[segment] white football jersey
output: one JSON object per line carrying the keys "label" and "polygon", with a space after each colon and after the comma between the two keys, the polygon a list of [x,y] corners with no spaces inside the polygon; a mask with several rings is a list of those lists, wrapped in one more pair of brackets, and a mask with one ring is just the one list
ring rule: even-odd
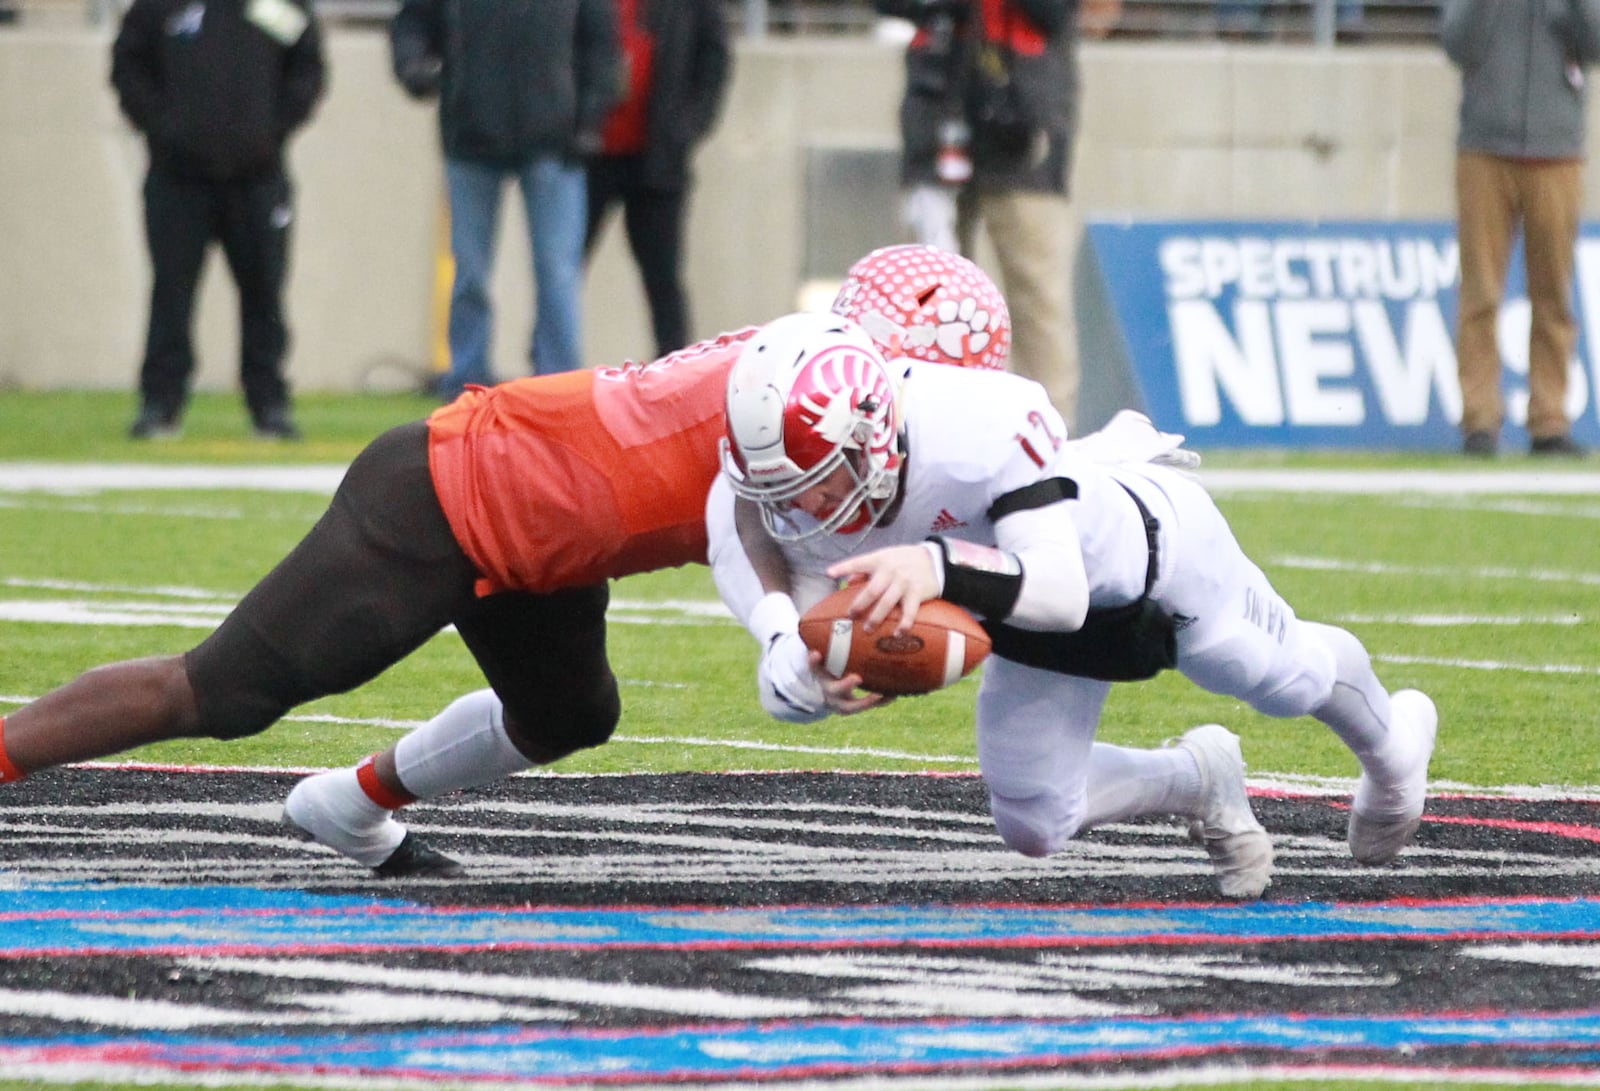
{"label": "white football jersey", "polygon": [[[1063,503],[1082,543],[1091,606],[1121,604],[1142,593],[1148,552],[1144,529],[1133,501],[1106,469],[1065,449],[1068,429],[1040,385],[1009,373],[900,361],[904,377],[898,393],[907,460],[901,484],[903,498],[887,523],[853,534],[821,534],[782,544],[784,554],[796,576],[817,574],[844,557],[891,546],[920,543],[935,534],[988,546],[997,546],[995,526],[987,514],[997,499],[1039,481],[1065,477],[1076,484],[1079,498]],[[820,596],[810,592],[798,604],[802,611]]]}

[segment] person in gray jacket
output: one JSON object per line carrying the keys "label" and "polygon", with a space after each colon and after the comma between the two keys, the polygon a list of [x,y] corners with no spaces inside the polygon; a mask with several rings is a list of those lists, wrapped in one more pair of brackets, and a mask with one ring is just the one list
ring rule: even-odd
{"label": "person in gray jacket", "polygon": [[535,375],[569,371],[581,366],[581,291],[587,207],[584,161],[600,150],[600,130],[621,89],[613,0],[404,0],[390,26],[393,67],[400,84],[416,99],[438,96],[455,269],[449,320],[450,372],[440,380],[439,396],[450,401],[468,384],[494,383],[489,357],[491,310],[489,294],[502,187],[508,175],[520,184],[531,242],[537,311],[530,356]]}
{"label": "person in gray jacket", "polygon": [[1532,323],[1529,348],[1527,427],[1534,455],[1577,456],[1585,452],[1571,437],[1566,405],[1568,366],[1578,337],[1572,302],[1574,258],[1582,208],[1587,67],[1600,57],[1600,0],[1443,0],[1439,34],[1443,48],[1462,73],[1456,172],[1461,278],[1456,352],[1463,404],[1463,453],[1484,457],[1497,453],[1505,410],[1495,326],[1518,228],[1523,235]]}

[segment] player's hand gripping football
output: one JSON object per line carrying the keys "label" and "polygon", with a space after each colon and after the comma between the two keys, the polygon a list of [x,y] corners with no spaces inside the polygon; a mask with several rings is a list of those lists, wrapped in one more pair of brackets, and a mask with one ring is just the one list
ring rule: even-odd
{"label": "player's hand gripping football", "polygon": [[821,686],[827,706],[836,715],[851,715],[891,703],[895,697],[862,689],[863,679],[859,674],[852,672],[837,678],[829,673],[824,663],[824,656],[812,650],[809,654],[812,669]]}
{"label": "player's hand gripping football", "polygon": [[904,545],[877,550],[838,562],[826,571],[830,577],[847,581],[859,591],[851,607],[851,616],[861,623],[864,632],[873,633],[897,606],[901,611],[894,633],[901,636],[912,628],[921,603],[939,596],[941,589],[931,553],[920,545]]}

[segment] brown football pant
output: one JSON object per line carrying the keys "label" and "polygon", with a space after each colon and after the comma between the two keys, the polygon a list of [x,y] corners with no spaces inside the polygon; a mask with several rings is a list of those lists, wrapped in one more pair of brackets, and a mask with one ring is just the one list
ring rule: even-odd
{"label": "brown football pant", "polygon": [[1505,416],[1496,326],[1510,260],[1519,225],[1523,233],[1529,298],[1532,310],[1528,383],[1530,395],[1527,425],[1532,439],[1567,435],[1570,425],[1565,409],[1569,360],[1574,352],[1577,334],[1572,301],[1574,258],[1582,205],[1582,161],[1522,160],[1464,151],[1457,155],[1456,176],[1461,276],[1457,338],[1458,371],[1463,400],[1462,432],[1499,432]]}

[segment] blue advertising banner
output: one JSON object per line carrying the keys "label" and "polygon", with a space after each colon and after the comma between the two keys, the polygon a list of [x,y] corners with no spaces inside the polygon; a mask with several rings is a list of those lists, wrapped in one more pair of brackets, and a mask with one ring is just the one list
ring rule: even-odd
{"label": "blue advertising banner", "polygon": [[[1133,223],[1089,222],[1079,273],[1098,282],[1079,286],[1085,343],[1086,406],[1098,411],[1095,369],[1122,357],[1128,383],[1115,393],[1125,403],[1136,400],[1160,427],[1185,433],[1195,446],[1268,446],[1457,449],[1462,405],[1453,348],[1460,269],[1454,222],[1359,222],[1333,223],[1173,221]],[[1576,257],[1575,302],[1580,338],[1570,366],[1568,409],[1578,442],[1600,444],[1600,423],[1592,393],[1600,377],[1590,346],[1600,344],[1600,229],[1584,228]],[[1530,313],[1520,250],[1515,254],[1498,323],[1506,410],[1505,450],[1525,449]]]}

